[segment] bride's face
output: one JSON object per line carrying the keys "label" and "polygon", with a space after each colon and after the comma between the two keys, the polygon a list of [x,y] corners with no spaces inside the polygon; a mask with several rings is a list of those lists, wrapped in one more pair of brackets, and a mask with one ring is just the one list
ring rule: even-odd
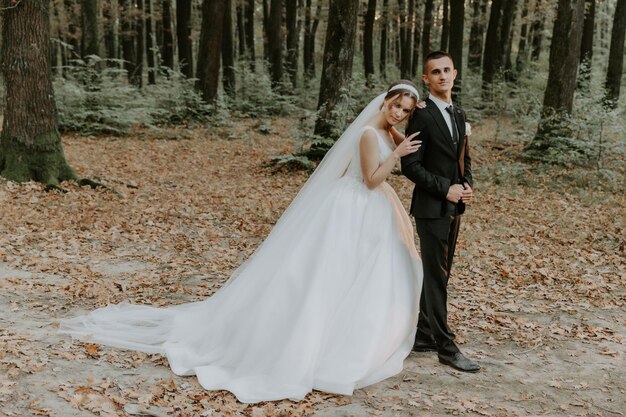
{"label": "bride's face", "polygon": [[415,105],[415,101],[412,97],[404,95],[400,99],[394,98],[389,100],[383,107],[383,111],[385,118],[389,125],[394,126],[404,121],[409,116]]}

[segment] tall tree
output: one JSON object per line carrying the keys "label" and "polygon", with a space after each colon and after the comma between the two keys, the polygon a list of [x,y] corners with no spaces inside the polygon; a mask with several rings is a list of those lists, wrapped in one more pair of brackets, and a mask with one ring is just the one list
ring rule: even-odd
{"label": "tall tree", "polygon": [[[161,56],[162,54],[162,65],[170,70],[174,70],[174,57],[173,42],[172,23],[171,0],[162,0],[162,26],[163,38]],[[222,23],[217,25],[221,28]]]}
{"label": "tall tree", "polygon": [[530,0],[524,0],[523,3],[521,17],[521,22],[520,37],[518,45],[518,51],[516,59],[516,70],[518,73],[522,71],[527,60],[528,59],[526,51],[527,51],[527,43],[529,21],[528,18],[530,4]]}
{"label": "tall tree", "polygon": [[0,175],[10,180],[21,181],[35,180],[53,186],[65,180],[76,179],[76,175],[65,159],[59,132],[52,80],[50,46],[51,48],[49,8],[51,3],[47,0],[33,0],[17,2],[10,0],[2,0],[0,4],[2,9],[2,36],[3,44],[0,50],[0,63],[5,84],[4,105],[4,117],[0,141]]}
{"label": "tall tree", "polygon": [[492,85],[501,66],[500,43],[500,24],[502,16],[502,0],[492,0],[490,14],[485,43],[483,58],[482,85],[483,93],[483,99],[488,100],[492,99]]}
{"label": "tall tree", "polygon": [[400,54],[400,68],[401,78],[406,79],[411,77],[411,65],[412,51],[411,44],[413,39],[412,32],[414,9],[414,0],[408,0],[408,4],[403,0],[398,0],[399,11],[398,15],[399,19],[400,46],[399,50]]}
{"label": "tall tree", "polygon": [[419,55],[420,50],[421,32],[421,22],[422,22],[421,18],[420,7],[421,1],[418,1],[415,8],[414,18],[413,41],[413,50],[411,62],[411,75],[410,79],[414,79],[418,73]]}
{"label": "tall tree", "polygon": [[427,54],[431,52],[431,29],[433,25],[433,18],[434,0],[425,0],[425,5],[423,21],[422,30],[422,47],[423,63]]}
{"label": "tall tree", "polygon": [[286,69],[292,84],[295,88],[297,84],[298,54],[299,35],[298,24],[298,3],[294,0],[285,2],[286,14],[286,36],[287,46]]}
{"label": "tall tree", "polygon": [[283,40],[282,21],[283,9],[281,0],[271,0],[268,18],[268,24],[267,29],[268,33],[269,65],[270,75],[273,87],[276,88],[282,80],[283,74]]}
{"label": "tall tree", "polygon": [[554,24],[549,62],[549,72],[547,86],[545,91],[541,118],[536,135],[526,148],[529,154],[541,154],[548,149],[558,145],[563,139],[571,136],[571,129],[568,118],[572,110],[578,70],[581,40],[584,17],[584,0],[559,0],[556,19]]}
{"label": "tall tree", "polygon": [[153,0],[145,0],[145,21],[146,53],[148,72],[148,84],[152,85],[156,84],[156,73],[157,71],[155,63],[154,39],[153,18]]}
{"label": "tall tree", "polygon": [[81,9],[82,31],[82,41],[81,56],[84,58],[90,55],[95,55],[100,56],[99,45],[98,5],[98,0],[82,0]]}
{"label": "tall tree", "polygon": [[380,24],[381,28],[380,56],[379,61],[379,66],[381,77],[384,79],[386,76],[386,70],[388,50],[388,35],[389,19],[388,0],[383,0],[382,8],[382,12]]}
{"label": "tall tree", "polygon": [[222,67],[224,91],[230,96],[234,96],[235,92],[236,83],[234,63],[234,43],[232,17],[232,0],[224,0],[225,4],[225,9],[223,14],[222,43]]}
{"label": "tall tree", "polygon": [[176,5],[176,20],[177,24],[176,28],[177,34],[178,58],[180,70],[187,78],[193,78],[193,60],[192,41],[191,37],[192,33],[191,14],[192,0],[177,0]]}
{"label": "tall tree", "polygon": [[369,86],[371,82],[371,79],[374,74],[374,48],[373,44],[374,26],[376,11],[376,0],[368,0],[364,21],[363,51],[364,57],[364,67],[366,82]]}
{"label": "tall tree", "polygon": [[448,0],[443,0],[443,7],[441,19],[441,32],[440,49],[447,51],[449,46],[450,26],[451,25],[450,18],[450,9],[449,5],[450,1]]}
{"label": "tall tree", "polygon": [[246,52],[245,26],[244,21],[245,21],[244,8],[244,3],[240,0],[235,0],[236,8],[235,6],[236,25],[236,29],[238,45],[237,52],[239,59],[245,58]]}
{"label": "tall tree", "polygon": [[255,52],[254,17],[254,11],[255,9],[254,0],[244,0],[244,16],[245,43],[247,50],[248,59],[250,64],[250,69],[255,72],[255,64],[256,56]]}
{"label": "tall tree", "polygon": [[135,4],[136,10],[134,18],[135,22],[136,57],[135,70],[133,76],[133,84],[140,88],[143,86],[143,68],[145,43],[144,20],[143,0],[135,0]]}
{"label": "tall tree", "polygon": [[546,6],[545,0],[536,0],[535,7],[533,15],[533,22],[531,26],[532,38],[531,61],[538,61],[540,57],[546,14],[547,14],[545,10]]}
{"label": "tall tree", "polygon": [[583,33],[581,42],[580,63],[579,79],[581,86],[588,86],[591,74],[591,67],[593,51],[593,38],[595,22],[595,0],[585,0],[585,16],[583,26]]}
{"label": "tall tree", "polygon": [[133,4],[133,0],[122,0],[120,4],[121,34],[121,39],[122,55],[124,62],[124,68],[126,71],[129,82],[133,83],[136,81],[135,74],[137,57],[136,53],[135,32],[135,26]]}
{"label": "tall tree", "polygon": [[117,1],[112,0],[103,4],[104,35],[105,55],[109,60],[108,63],[111,66],[118,66],[113,60],[119,58],[118,51],[118,21],[117,17],[118,13]]}
{"label": "tall tree", "polygon": [[452,93],[454,101],[461,103],[462,80],[463,70],[463,45],[465,6],[464,0],[450,0],[450,29],[449,52],[452,57],[457,70],[457,74]]}
{"label": "tall tree", "polygon": [[500,40],[499,49],[500,59],[499,61],[501,69],[504,67],[504,75],[506,80],[512,80],[512,61],[511,57],[513,25],[514,24],[518,0],[508,0],[504,2],[502,9],[502,17],[500,31]]}
{"label": "tall tree", "polygon": [[626,29],[626,0],[617,0],[614,16],[610,48],[609,59],[606,82],[606,95],[605,100],[608,106],[614,108],[616,107],[620,96],[621,80],[623,72],[624,48]]}
{"label": "tall tree", "polygon": [[208,103],[213,103],[217,97],[221,58],[221,52],[224,16],[226,8],[226,0],[203,0],[202,7],[202,18],[198,56],[196,73],[198,78],[196,85],[202,96],[204,101]]}
{"label": "tall tree", "polygon": [[472,22],[470,32],[468,55],[468,67],[476,70],[480,69],[482,60],[483,48],[483,41],[485,25],[485,21],[487,10],[488,0],[472,0],[472,9],[473,7]]}
{"label": "tall tree", "polygon": [[342,89],[346,87],[351,79],[359,2],[351,0],[330,0],[327,29],[325,42],[323,64],[318,105],[318,117],[315,124],[314,134],[331,139],[333,133],[333,111],[341,99]]}

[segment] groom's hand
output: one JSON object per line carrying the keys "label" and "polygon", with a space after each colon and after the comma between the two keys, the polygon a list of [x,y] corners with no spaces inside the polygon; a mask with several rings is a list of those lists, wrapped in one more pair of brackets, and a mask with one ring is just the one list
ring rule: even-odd
{"label": "groom's hand", "polygon": [[451,202],[456,204],[457,203],[461,200],[464,190],[464,189],[463,185],[459,184],[454,184],[449,187],[448,195],[447,193],[446,199]]}
{"label": "groom's hand", "polygon": [[461,197],[461,201],[462,201],[466,204],[467,204],[472,200],[473,196],[473,191],[469,184],[464,182],[463,187],[465,189],[463,189]]}

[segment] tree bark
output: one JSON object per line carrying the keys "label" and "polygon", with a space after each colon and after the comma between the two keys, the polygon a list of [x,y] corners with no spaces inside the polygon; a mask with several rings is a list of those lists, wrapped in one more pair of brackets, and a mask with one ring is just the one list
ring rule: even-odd
{"label": "tree bark", "polygon": [[75,0],[64,0],[68,29],[68,35],[66,38],[69,45],[71,46],[70,51],[70,65],[72,59],[81,58],[81,48],[80,33],[79,29],[81,25],[80,20],[80,16],[78,16],[78,5]]}
{"label": "tree bark", "polygon": [[453,86],[452,95],[454,101],[461,104],[462,94],[463,62],[463,48],[465,5],[464,0],[450,0],[450,27],[449,52],[453,59],[455,68],[457,69],[457,76]]}
{"label": "tree bark", "polygon": [[613,108],[617,107],[620,94],[621,82],[623,71],[624,48],[626,29],[626,0],[617,0],[614,16],[610,48],[606,84],[605,82],[606,92],[605,101],[608,107]]}
{"label": "tree bark", "polygon": [[[117,22],[118,22],[117,15],[117,9],[114,5],[113,1],[103,3],[104,33],[104,40],[105,54],[106,58],[113,60],[119,57],[118,53]],[[117,66],[117,63],[109,61],[108,66]]]}
{"label": "tree bark", "polygon": [[232,12],[232,0],[225,0],[225,8],[223,16],[224,21],[222,31],[223,29],[222,40],[222,61],[223,83],[224,90],[226,94],[232,97],[235,95],[236,83],[234,63],[234,42],[233,35]]}
{"label": "tree bark", "polygon": [[492,84],[501,66],[501,57],[499,48],[500,44],[500,25],[502,13],[502,0],[493,0],[491,7],[489,20],[485,42],[485,49],[483,57],[482,87],[484,100],[491,100],[492,96]]}
{"label": "tree bark", "polygon": [[293,86],[297,87],[298,52],[299,35],[298,26],[298,4],[295,0],[285,1],[286,13],[286,30],[287,52],[286,67],[287,73]]}
{"label": "tree bark", "polygon": [[251,71],[255,72],[255,62],[256,58],[255,49],[254,21],[254,8],[255,10],[254,0],[244,0],[244,13],[245,21],[244,25],[245,29],[245,42],[247,50],[247,53]]}
{"label": "tree bark", "polygon": [[154,43],[153,16],[153,9],[152,0],[145,0],[145,23],[146,51],[148,79],[148,84],[152,85],[156,84],[156,73]]}
{"label": "tree bark", "polygon": [[520,37],[518,45],[518,53],[516,59],[516,72],[519,73],[522,71],[528,58],[526,53],[527,49],[528,26],[529,26],[528,16],[530,4],[530,0],[524,0],[522,8],[521,19]]}
{"label": "tree bark", "polygon": [[99,31],[97,14],[98,10],[98,0],[82,0],[81,11],[82,28],[81,57],[84,58],[90,55],[95,55],[100,56],[99,45]]}
{"label": "tree bark", "polygon": [[472,23],[470,31],[470,35],[468,55],[468,66],[475,70],[479,70],[481,66],[483,50],[483,43],[485,24],[485,20],[487,12],[488,0],[473,0],[472,2],[473,12]]}
{"label": "tree bark", "polygon": [[541,47],[542,43],[546,12],[543,10],[546,6],[544,2],[546,0],[536,0],[533,23],[531,27],[532,35],[532,41],[531,60],[535,62],[539,60],[541,51]]}
{"label": "tree bark", "polygon": [[499,52],[500,58],[499,62],[501,63],[500,69],[504,68],[504,76],[507,81],[513,80],[511,72],[512,68],[511,52],[513,25],[514,23],[518,0],[508,0],[504,2],[502,10],[502,18],[500,30],[500,37]]}
{"label": "tree bark", "polygon": [[440,50],[448,51],[449,45],[450,28],[451,24],[450,19],[450,9],[449,0],[443,0],[442,23],[442,27],[440,45]]}
{"label": "tree bark", "polygon": [[268,37],[269,59],[269,69],[273,88],[277,88],[282,80],[283,74],[283,42],[282,19],[282,15],[283,9],[281,0],[271,0],[268,21]]}
{"label": "tree bark", "polygon": [[145,43],[144,22],[143,0],[135,0],[136,11],[135,22],[135,31],[136,35],[135,39],[136,43],[136,55],[135,70],[132,83],[140,89],[143,85],[143,68]]}
{"label": "tree bark", "polygon": [[200,44],[198,54],[196,74],[198,79],[196,85],[202,96],[204,101],[208,103],[213,103],[217,97],[220,70],[222,38],[225,8],[225,0],[203,0],[202,9],[202,18],[200,38]]}
{"label": "tree bark", "polygon": [[352,0],[330,0],[329,15],[324,51],[323,65],[318,104],[318,117],[315,124],[314,134],[331,139],[333,135],[333,120],[332,113],[341,98],[342,89],[348,86],[351,78],[354,50],[354,43],[356,34],[358,9],[359,3]]}
{"label": "tree bark", "polygon": [[[162,23],[163,31],[162,60],[162,65],[170,70],[174,70],[174,59],[173,42],[172,23],[171,0],[162,0]],[[217,26],[221,26],[221,22],[220,24]]]}
{"label": "tree bark", "polygon": [[411,62],[411,75],[410,79],[415,79],[418,73],[419,57],[421,37],[422,30],[421,25],[422,19],[421,21],[420,7],[421,1],[419,1],[415,7],[414,20],[415,24],[413,32],[413,50]]}
{"label": "tree bark", "polygon": [[380,52],[379,67],[381,76],[384,80],[386,77],[386,71],[388,48],[388,20],[389,16],[388,5],[388,0],[383,0],[382,8],[381,27],[381,39]]}
{"label": "tree bark", "polygon": [[178,57],[180,71],[188,78],[193,78],[193,60],[192,41],[191,37],[192,33],[191,18],[191,14],[192,0],[177,0],[176,6],[176,13],[177,25],[176,29],[177,33]]}
{"label": "tree bark", "polygon": [[373,42],[374,26],[377,0],[368,0],[366,12],[364,20],[363,52],[364,58],[364,67],[366,82],[368,86],[371,84],[371,79],[374,74],[374,57]]}
{"label": "tree bark", "polygon": [[425,62],[425,58],[431,51],[430,40],[431,42],[431,30],[433,23],[433,16],[434,0],[426,0],[424,14],[422,34],[422,54],[423,62]]}
{"label": "tree bark", "polygon": [[527,151],[543,152],[565,138],[571,137],[571,128],[567,118],[571,114],[576,85],[584,16],[584,0],[559,0],[556,20],[554,24],[549,63],[549,73],[547,87],[545,91],[541,118],[536,136],[527,146]]}
{"label": "tree bark", "polygon": [[3,43],[0,53],[2,72],[5,85],[4,116],[2,131],[0,135],[0,175],[10,180],[20,182],[33,180],[54,186],[65,180],[78,178],[65,159],[59,132],[52,80],[50,53],[51,40],[50,35],[49,0],[32,0],[16,3],[10,0],[2,0],[0,4],[3,9],[2,30]]}
{"label": "tree bark", "polygon": [[124,63],[124,68],[126,71],[129,82],[133,83],[135,79],[136,51],[136,45],[134,41],[135,35],[135,29],[133,13],[132,0],[122,0],[120,9],[121,29],[121,44]]}
{"label": "tree bark", "polygon": [[269,28],[270,22],[269,24],[270,18],[269,16],[270,12],[270,7],[269,0],[263,0],[262,2],[263,18],[262,23],[263,21],[263,33],[264,59],[267,63],[270,59],[269,33],[270,30]]}
{"label": "tree bark", "polygon": [[244,9],[244,5],[242,4],[242,0],[235,0],[236,4],[235,10],[236,20],[236,28],[238,48],[237,53],[238,58],[241,59],[245,58],[246,52],[246,45],[244,21],[245,21]]}

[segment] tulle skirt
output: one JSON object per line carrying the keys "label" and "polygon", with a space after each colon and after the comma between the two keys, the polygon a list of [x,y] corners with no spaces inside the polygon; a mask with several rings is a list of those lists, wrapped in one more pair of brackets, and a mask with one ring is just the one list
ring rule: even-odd
{"label": "tulle skirt", "polygon": [[354,389],[370,385],[400,372],[405,358],[410,353],[417,324],[422,276],[421,263],[415,248],[411,222],[392,188],[386,183],[371,191],[357,178],[343,177],[334,184],[313,215],[296,228],[291,238],[280,245],[262,245],[218,292],[203,301],[164,308],[127,304],[113,305],[62,322],[60,331],[102,344],[139,351],[166,354],[173,372],[179,375],[196,375],[201,385],[210,390],[229,390],[243,403],[285,399],[300,400],[313,389],[327,392],[351,395]]}

